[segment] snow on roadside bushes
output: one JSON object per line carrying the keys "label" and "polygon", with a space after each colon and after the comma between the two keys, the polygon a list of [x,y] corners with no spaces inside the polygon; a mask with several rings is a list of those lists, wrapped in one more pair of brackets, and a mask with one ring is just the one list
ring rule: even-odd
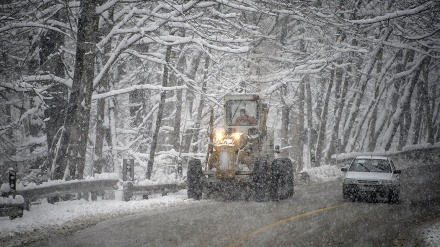
{"label": "snow on roadside bushes", "polygon": [[340,169],[339,167],[332,165],[323,165],[325,166],[311,168],[309,169],[305,169],[301,172],[306,172],[310,177],[310,181],[313,182],[323,182],[332,181],[336,179],[341,178],[345,175],[344,174]]}
{"label": "snow on roadside bushes", "polygon": [[14,199],[12,195],[11,195],[7,197],[1,197],[0,195],[0,205],[11,205],[22,204],[24,203],[24,199],[23,196],[19,195],[16,195]]}

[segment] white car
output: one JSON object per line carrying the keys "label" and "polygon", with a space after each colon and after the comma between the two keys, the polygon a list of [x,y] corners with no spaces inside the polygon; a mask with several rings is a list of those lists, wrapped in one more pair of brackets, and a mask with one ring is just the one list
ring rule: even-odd
{"label": "white car", "polygon": [[343,198],[354,200],[364,197],[368,197],[375,201],[377,196],[388,199],[388,203],[398,203],[400,194],[400,177],[401,171],[397,169],[390,158],[379,156],[359,156],[354,159],[348,168],[342,168],[341,171],[346,172],[345,178],[343,184]]}

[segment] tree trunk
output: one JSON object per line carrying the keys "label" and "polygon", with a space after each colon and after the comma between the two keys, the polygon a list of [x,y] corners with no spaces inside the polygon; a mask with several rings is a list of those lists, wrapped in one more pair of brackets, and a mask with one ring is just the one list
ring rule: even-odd
{"label": "tree trunk", "polygon": [[[281,141],[280,146],[281,144],[281,148],[288,147],[289,145],[289,128],[290,108],[291,106],[286,105],[285,96],[286,98],[288,92],[288,88],[286,84],[281,90],[280,94],[281,96],[282,111],[280,137]],[[282,19],[281,26],[280,38],[280,42],[284,47],[285,43],[285,39],[287,35],[288,31],[288,20],[289,20],[288,16],[286,16]],[[282,153],[286,155],[286,157],[290,157],[290,151],[289,153],[290,148],[288,149],[282,149]]]}
{"label": "tree trunk", "polygon": [[[389,58],[388,61],[384,67],[381,61],[382,59],[382,52],[381,52],[377,61],[377,72],[378,76],[375,82],[374,98],[370,100],[369,106],[365,109],[357,126],[353,140],[347,151],[351,152],[355,151],[355,143],[359,141],[361,143],[365,143],[365,138],[362,139],[359,137],[363,129],[363,125],[366,123],[369,123],[371,133],[374,134],[375,132],[375,128],[377,116],[377,106],[386,88],[387,87],[383,87],[380,91],[380,86],[384,84],[383,81],[385,77],[387,71],[391,68],[394,63],[396,56],[394,55]],[[363,146],[360,146],[359,149],[363,151]],[[368,121],[368,118],[370,111],[372,112]]]}
{"label": "tree trunk", "polygon": [[[166,91],[162,91],[160,95],[160,101],[157,114],[156,120],[155,129],[153,133],[153,137],[150,150],[149,161],[148,160],[146,179],[151,179],[152,172],[153,170],[154,159],[158,138],[159,132],[161,125],[162,117],[164,109],[166,95]],[[168,46],[166,50],[165,60],[166,62],[163,69],[162,86],[163,87],[167,87],[168,81],[168,64],[170,60],[172,46]]]}
{"label": "tree trunk", "polygon": [[69,166],[70,179],[76,178],[79,179],[83,178],[83,174],[87,144],[90,115],[91,102],[91,98],[93,91],[94,69],[96,52],[95,47],[97,36],[99,16],[95,12],[95,8],[99,5],[101,1],[93,0],[95,1],[81,1],[80,5],[81,13],[78,23],[77,40],[74,75],[70,97],[64,123],[64,129],[61,139],[61,145],[58,151],[56,160],[54,160],[56,179],[60,179],[59,175],[63,172],[66,166]]}
{"label": "tree trunk", "polygon": [[[440,118],[439,114],[440,110],[440,101],[438,96],[437,98],[437,93],[439,93],[439,87],[437,83],[432,83],[432,86],[430,91],[432,96],[431,99],[431,108],[433,113],[432,115],[432,119],[431,123],[433,130],[432,135],[433,133],[434,143],[436,143],[440,141],[440,135],[439,131],[440,131],[439,127],[440,123],[438,122]],[[440,81],[440,75],[438,75],[436,79],[432,80],[435,81]]]}
{"label": "tree trunk", "polygon": [[[143,121],[142,117],[146,110],[145,108],[146,106],[144,102],[145,102],[147,97],[147,93],[146,90],[142,89],[137,89],[135,90],[130,92],[129,94],[130,112],[130,116],[133,122],[132,122],[134,126],[139,126],[142,122]],[[149,45],[147,44],[143,44],[138,46],[140,51],[143,53],[148,53],[149,51]],[[138,83],[140,85],[149,83],[148,82],[148,78],[147,80],[143,80]]]}
{"label": "tree trunk", "polygon": [[318,132],[318,136],[316,148],[316,162],[317,166],[321,166],[321,160],[323,147],[326,133],[326,129],[328,113],[328,107],[331,93],[333,86],[333,74],[334,76],[333,70],[331,74],[323,106],[323,108],[320,119],[320,123]]}
{"label": "tree trunk", "polygon": [[[373,152],[375,148],[375,142],[371,142],[374,138],[376,129],[377,115],[378,114],[377,103],[376,103],[372,111],[371,117],[369,121],[369,128],[368,133],[369,131],[368,140],[369,140],[367,149],[369,152]],[[380,81],[378,80],[375,87],[375,93],[374,98],[376,102],[378,101],[380,85],[381,85]],[[382,73],[382,62],[379,62],[377,64],[377,71],[376,69],[377,74]],[[380,56],[380,61],[383,59],[383,51],[381,51]]]}
{"label": "tree trunk", "polygon": [[97,117],[96,123],[94,153],[94,155],[92,173],[100,173],[102,172],[103,162],[103,150],[105,135],[104,119],[105,115],[105,99],[99,99],[97,103],[97,114],[96,119]]}
{"label": "tree trunk", "polygon": [[[411,122],[411,112],[405,111],[403,114],[402,121],[400,121],[399,126],[400,131],[399,138],[399,142],[397,150],[401,150],[406,145],[408,137],[408,133],[410,128]],[[396,74],[401,72],[405,69],[408,62],[412,62],[414,58],[414,51],[406,51],[404,52],[399,52],[398,55],[400,58],[404,53],[404,58],[397,64],[396,69]],[[401,85],[405,83],[405,77],[393,83],[393,92],[391,103],[393,109],[397,109],[398,104],[398,100],[400,96]],[[374,138],[375,144],[380,133],[376,133]]]}
{"label": "tree trunk", "polygon": [[425,65],[428,59],[425,55],[417,66],[417,67],[413,73],[409,83],[405,89],[404,95],[400,99],[400,103],[398,106],[391,119],[390,124],[384,136],[384,142],[385,140],[384,148],[387,152],[391,147],[392,142],[394,137],[397,130],[398,124],[401,120],[404,110],[409,109],[412,94],[415,86],[417,82],[422,69]]}
{"label": "tree trunk", "polygon": [[117,174],[121,179],[121,175],[120,164],[118,163],[117,150],[116,151],[117,144],[116,123],[115,101],[113,97],[108,100],[109,121],[110,133],[110,134],[106,135],[108,139],[107,142],[110,146],[112,157],[113,168],[113,172]]}
{"label": "tree trunk", "polygon": [[[106,98],[102,98],[97,101],[96,127],[95,132],[94,156],[93,160],[92,175],[95,173],[102,173],[103,171],[104,165],[106,162],[103,156],[103,150],[105,137],[107,132],[104,123],[106,108]],[[110,73],[106,73],[102,78],[100,84],[97,89],[98,93],[103,93],[109,91],[109,87]],[[111,48],[111,42],[108,42],[104,48],[104,53],[100,55],[100,65],[101,69],[107,61],[107,57],[110,52]],[[105,30],[101,35],[103,35],[109,31],[110,25],[108,28],[102,29]],[[113,15],[113,10],[109,10],[110,16],[110,20]],[[111,143],[106,143],[109,145]]]}
{"label": "tree trunk", "polygon": [[[316,142],[316,131],[313,126],[313,115],[312,96],[310,84],[310,77],[308,76],[306,77],[307,83],[304,85],[306,86],[307,98],[307,131],[308,129],[307,134],[308,135],[307,142],[309,153],[307,158],[311,158],[312,153],[314,153],[314,145]],[[310,163],[312,167],[319,166],[319,164],[310,160]]]}
{"label": "tree trunk", "polygon": [[333,113],[335,118],[332,132],[330,142],[330,148],[326,156],[326,162],[329,163],[331,159],[331,155],[340,151],[337,149],[337,145],[339,137],[339,127],[342,117],[343,110],[345,105],[345,99],[347,94],[349,82],[348,75],[344,79],[342,69],[335,68],[333,73],[336,73],[336,83],[334,93],[335,91],[335,107]]}
{"label": "tree trunk", "polygon": [[[377,105],[375,105],[372,111],[372,114],[369,123],[369,141],[367,150],[372,153],[375,149],[375,141],[372,141],[374,138],[376,132],[377,112]],[[377,99],[379,95],[378,96],[378,92],[380,85],[376,85],[375,95],[375,99]]]}
{"label": "tree trunk", "polygon": [[[205,64],[203,74],[202,90],[202,94],[200,94],[200,103],[198,109],[196,121],[195,132],[193,142],[196,143],[200,140],[200,123],[202,119],[203,107],[204,109],[205,103],[205,95],[207,91],[207,87],[208,71],[210,64],[210,58],[207,54],[205,57],[204,65]],[[198,145],[194,145],[193,148],[192,152],[195,153],[198,151]]]}
{"label": "tree trunk", "polygon": [[400,131],[399,136],[399,141],[397,150],[401,150],[406,146],[408,139],[408,135],[411,125],[411,112],[409,111],[405,111],[404,113],[403,111],[402,121],[400,121],[399,126]]}
{"label": "tree trunk", "polygon": [[[362,101],[366,87],[367,86],[369,77],[374,67],[374,65],[379,58],[379,57],[384,46],[380,45],[374,50],[371,57],[369,61],[365,66],[362,72],[360,80],[360,86],[359,91],[356,95],[355,101],[350,111],[346,124],[344,128],[345,129],[343,137],[343,142],[342,146],[347,149],[348,144],[355,120],[358,115],[359,111],[359,107]],[[384,35],[383,40],[387,41],[392,32],[392,28],[388,28],[388,29]]]}
{"label": "tree trunk", "polygon": [[[186,72],[186,76],[191,79],[195,80],[197,70],[198,70],[199,65],[201,57],[201,52],[196,50],[196,54],[194,54],[190,63],[187,71]],[[196,125],[195,125],[188,130],[184,130],[186,133],[186,138],[184,138],[184,143],[183,141],[184,146],[182,148],[183,152],[188,153],[191,149],[196,133],[198,133],[198,129],[196,129]],[[192,115],[194,109],[193,106],[195,98],[194,92],[187,90],[186,100],[188,112],[187,114],[191,114]],[[192,119],[194,120],[196,124],[197,119]]]}
{"label": "tree trunk", "polygon": [[424,68],[423,75],[423,79],[421,82],[422,85],[420,86],[421,94],[421,99],[422,103],[425,113],[426,121],[425,121],[427,133],[426,132],[427,138],[427,142],[433,145],[434,143],[434,130],[432,121],[433,117],[433,109],[431,106],[431,102],[429,94],[429,75],[430,69],[429,71],[430,58],[428,58],[428,60],[427,64]]}
{"label": "tree trunk", "polygon": [[[339,140],[339,126],[341,121],[342,115],[343,110],[345,105],[345,98],[348,87],[350,81],[351,73],[351,65],[349,65],[347,69],[346,77],[344,79],[344,69],[336,67],[331,72],[331,79],[335,78],[336,82],[335,89],[335,101],[334,114],[335,118],[329,146],[330,146],[326,156],[326,162],[329,163],[331,159],[331,155],[336,153],[340,151]],[[346,38],[345,34],[338,28],[338,38],[335,42],[344,42]],[[342,0],[339,3],[339,9],[345,9],[346,2]],[[340,66],[343,62],[343,58],[339,58],[337,62]],[[352,45],[355,46],[357,41],[354,38],[352,41]],[[356,18],[356,12],[351,16],[352,20]],[[352,59],[349,57],[350,64]],[[342,98],[340,97],[342,93]]]}
{"label": "tree trunk", "polygon": [[419,87],[417,87],[413,90],[415,90],[414,95],[416,95],[414,100],[416,103],[415,102],[416,107],[415,108],[416,110],[414,114],[415,114],[414,122],[412,127],[412,131],[411,132],[415,134],[412,137],[411,144],[415,145],[419,143],[422,128],[421,128],[423,113],[423,106],[421,102],[421,94],[420,87],[422,83],[417,83]]}
{"label": "tree trunk", "polygon": [[[101,4],[102,0],[94,0],[83,4],[82,10],[84,14],[79,20],[78,33],[78,39],[76,52],[77,56],[76,63],[82,60],[82,64],[77,67],[75,63],[74,84],[76,76],[80,84],[79,99],[82,101],[76,101],[78,109],[77,114],[79,127],[77,130],[73,130],[73,133],[78,134],[79,139],[75,139],[75,135],[71,135],[70,143],[77,146],[69,154],[69,163],[73,160],[76,161],[69,166],[71,178],[82,179],[84,175],[85,160],[86,156],[86,151],[88,144],[88,138],[91,104],[91,99],[93,91],[93,85],[96,53],[95,46],[98,37],[96,34],[99,28],[99,15],[96,15],[95,8]],[[77,169],[76,173],[74,173],[72,167]]]}
{"label": "tree trunk", "polygon": [[[176,108],[175,106],[176,111],[174,119],[174,122],[172,138],[172,143],[175,150],[180,153],[182,151],[181,148],[181,134],[182,110],[183,94],[183,90],[178,90],[176,93]],[[176,66],[179,71],[183,72],[186,65],[185,52],[183,49],[180,55],[177,62],[177,66]],[[172,78],[173,76],[176,81],[176,86],[181,86],[183,83],[183,79],[177,78],[172,74],[171,76]]]}
{"label": "tree trunk", "polygon": [[434,127],[435,143],[440,142],[440,100],[439,102],[437,98],[437,104],[436,109],[437,109],[433,115],[433,119],[432,123]]}
{"label": "tree trunk", "polygon": [[[305,161],[308,163],[310,157],[310,153],[307,153],[307,159],[308,160],[304,161],[304,145],[308,142],[307,137],[308,139],[308,135],[306,132],[304,124],[305,124],[305,88],[309,78],[308,75],[303,75],[300,82],[299,87],[300,92],[298,108],[298,129],[300,136],[298,139],[298,158],[297,156],[298,162],[298,171],[303,170]],[[299,43],[299,51],[304,54],[307,52],[306,47],[305,41],[301,40]],[[302,36],[305,32],[304,27],[300,27],[299,31]]]}
{"label": "tree trunk", "polygon": [[[68,86],[52,81],[48,81],[44,84],[52,85],[46,92],[45,96],[47,97],[45,100],[47,107],[44,111],[46,130],[48,152],[47,165],[48,167],[53,162],[52,158],[56,151],[56,142],[55,138],[58,132],[62,131],[64,111],[67,104],[68,92]],[[41,47],[39,55],[40,57],[40,66],[43,71],[61,78],[65,77],[64,65],[63,60],[62,53],[60,49],[64,44],[64,36],[59,32],[51,30],[47,30],[41,41]],[[63,22],[65,18],[65,12],[61,10],[54,15],[54,19]],[[63,177],[59,173],[56,177]]]}
{"label": "tree trunk", "polygon": [[[281,141],[281,148],[283,148],[289,146],[289,130],[290,110],[290,106],[287,105],[284,98],[287,94],[287,87],[283,87],[282,91],[281,92],[281,99],[282,107],[281,112],[282,110],[281,123],[280,137]],[[288,149],[283,149],[283,151],[282,152],[286,154],[288,158],[289,156],[290,158],[289,152],[290,148]]]}
{"label": "tree trunk", "polygon": [[305,84],[303,80],[301,80],[299,87],[300,92],[298,101],[298,133],[299,135],[297,147],[298,149],[296,153],[297,153],[298,168],[297,166],[298,171],[302,171],[304,167],[303,161],[304,149],[304,144],[306,140],[306,135],[304,127],[305,117],[304,111],[305,91]]}

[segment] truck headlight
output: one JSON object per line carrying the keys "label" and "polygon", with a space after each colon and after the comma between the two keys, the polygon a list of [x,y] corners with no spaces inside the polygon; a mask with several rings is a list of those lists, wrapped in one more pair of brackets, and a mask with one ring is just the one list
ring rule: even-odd
{"label": "truck headlight", "polygon": [[235,140],[239,140],[241,137],[241,133],[237,132],[236,131],[233,135],[233,136]]}
{"label": "truck headlight", "polygon": [[223,132],[218,131],[218,132],[215,133],[215,137],[218,142],[220,142],[224,137],[224,136]]}

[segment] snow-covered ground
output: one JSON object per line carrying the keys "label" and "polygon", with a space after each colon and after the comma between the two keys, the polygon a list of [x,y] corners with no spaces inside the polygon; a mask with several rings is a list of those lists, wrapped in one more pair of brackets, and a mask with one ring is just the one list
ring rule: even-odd
{"label": "snow-covered ground", "polygon": [[44,200],[40,204],[31,206],[30,211],[24,211],[23,217],[10,220],[9,217],[0,217],[0,243],[3,239],[7,239],[9,243],[11,239],[18,239],[13,242],[12,246],[19,246],[28,241],[29,237],[36,240],[39,236],[28,236],[35,234],[44,234],[45,231],[49,232],[53,230],[59,231],[61,229],[66,233],[86,227],[95,224],[100,221],[117,217],[141,213],[152,210],[157,210],[165,208],[185,205],[189,204],[200,203],[200,201],[191,200],[187,198],[186,190],[182,190],[176,193],[171,193],[166,196],[152,196],[147,200],[133,200],[128,202],[113,200],[102,200],[94,201],[78,200],[59,202],[51,205]]}
{"label": "snow-covered ground", "polygon": [[[114,200],[103,200],[93,201],[79,200],[59,202],[52,204],[42,201],[41,204],[31,206],[30,211],[24,211],[24,217],[11,220],[7,217],[0,217],[0,241],[8,243],[9,246],[19,246],[30,240],[36,240],[47,232],[58,231],[68,234],[86,227],[93,225],[102,220],[145,212],[151,210],[157,210],[169,207],[173,207],[204,202],[187,199],[186,190],[181,190],[176,193],[171,193],[166,196],[152,196],[147,200],[134,200],[129,202]],[[338,167],[334,166],[321,166],[323,167],[308,169],[307,172],[310,176],[310,182],[316,182],[331,181],[342,177],[343,174]],[[422,230],[424,239],[427,246],[440,246],[440,220],[432,224],[426,225]]]}
{"label": "snow-covered ground", "polygon": [[427,245],[427,246],[431,246],[433,247],[438,246],[436,247],[440,246],[440,220],[430,225],[423,229],[422,232],[424,239]]}

